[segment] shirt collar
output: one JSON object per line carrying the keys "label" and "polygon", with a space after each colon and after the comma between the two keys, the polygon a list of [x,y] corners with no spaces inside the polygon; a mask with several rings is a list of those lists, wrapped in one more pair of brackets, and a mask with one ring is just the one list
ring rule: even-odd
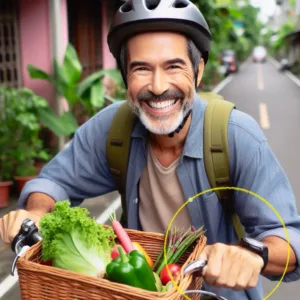
{"label": "shirt collar", "polygon": [[[206,104],[196,93],[192,109],[192,119],[183,151],[183,156],[194,158],[203,158],[203,127],[204,115]],[[132,132],[131,137],[136,138],[140,138],[146,141],[148,135],[148,131],[138,118],[137,121]]]}

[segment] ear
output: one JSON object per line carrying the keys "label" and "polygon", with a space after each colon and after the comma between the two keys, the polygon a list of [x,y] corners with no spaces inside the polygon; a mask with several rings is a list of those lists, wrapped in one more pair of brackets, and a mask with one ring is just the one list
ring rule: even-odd
{"label": "ear", "polygon": [[200,83],[203,76],[204,69],[205,65],[204,61],[201,57],[201,59],[198,70],[197,83],[197,87],[198,87]]}

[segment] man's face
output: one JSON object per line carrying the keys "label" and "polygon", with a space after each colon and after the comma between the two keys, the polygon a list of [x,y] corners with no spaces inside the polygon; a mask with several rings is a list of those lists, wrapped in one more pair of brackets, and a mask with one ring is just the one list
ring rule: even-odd
{"label": "man's face", "polygon": [[129,102],[135,112],[149,131],[156,134],[168,134],[176,129],[180,124],[192,105],[194,94],[194,87],[195,83],[193,69],[191,62],[188,55],[187,45],[187,41],[185,37],[179,34],[167,32],[160,32],[158,33],[150,33],[140,34],[130,39],[128,43],[127,84],[128,82],[127,97]]}

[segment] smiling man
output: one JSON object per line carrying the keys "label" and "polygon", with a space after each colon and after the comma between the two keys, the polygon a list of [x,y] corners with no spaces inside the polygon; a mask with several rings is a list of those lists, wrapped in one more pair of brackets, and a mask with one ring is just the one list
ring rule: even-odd
{"label": "smiling man", "polygon": [[[198,8],[187,0],[128,0],[117,12],[108,37],[108,44],[120,67],[127,90],[127,102],[138,117],[130,137],[130,149],[126,187],[126,227],[147,231],[164,232],[174,215],[187,199],[210,187],[203,156],[204,114],[208,104],[196,94],[195,88],[200,83],[209,54],[211,36],[207,23]],[[230,200],[245,230],[246,238],[238,240],[232,221],[225,212],[215,193],[206,194],[187,205],[175,219],[175,225],[182,227],[194,226],[198,228],[204,224],[208,243],[201,257],[209,261],[203,272],[205,282],[202,289],[217,293],[231,300],[263,299],[260,274],[274,280],[279,280],[285,268],[287,257],[287,244],[284,230],[274,213],[262,202],[247,193],[235,192]],[[114,191],[117,187],[107,161],[106,142],[111,124],[121,104],[117,103],[104,109],[78,129],[69,147],[61,152],[44,167],[39,177],[26,184],[19,199],[20,210],[12,212],[0,219],[0,237],[9,244],[19,230],[21,222],[27,217],[36,220],[53,209],[55,201],[70,199],[73,205],[78,205],[85,199]],[[252,117],[234,109],[230,116],[228,127],[228,138],[230,162],[230,176],[233,186],[250,190],[266,198],[280,213],[288,229],[291,245],[291,254],[287,273],[284,280],[288,282],[300,279],[300,218],[297,212],[293,193],[285,173],[271,150],[261,129]],[[125,128],[120,124],[121,133],[125,134]]]}

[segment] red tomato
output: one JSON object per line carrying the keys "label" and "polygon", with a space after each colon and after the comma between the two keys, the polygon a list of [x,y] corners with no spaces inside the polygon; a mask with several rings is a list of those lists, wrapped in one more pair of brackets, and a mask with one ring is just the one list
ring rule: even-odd
{"label": "red tomato", "polygon": [[120,255],[117,247],[120,247],[125,251],[123,247],[119,244],[118,244],[114,245],[114,246],[111,253],[111,258],[112,260],[118,257],[120,256],[118,255]]}
{"label": "red tomato", "polygon": [[48,261],[50,260],[46,261],[41,261],[40,264],[50,266],[52,266],[52,261]]}
{"label": "red tomato", "polygon": [[[167,267],[165,266],[162,270],[160,274],[160,278],[162,282],[163,285],[166,285],[170,280],[171,282],[171,278],[168,273]],[[181,269],[181,267],[175,264],[169,264],[168,266],[169,270],[172,275],[173,279],[176,279],[176,277],[179,273]]]}

